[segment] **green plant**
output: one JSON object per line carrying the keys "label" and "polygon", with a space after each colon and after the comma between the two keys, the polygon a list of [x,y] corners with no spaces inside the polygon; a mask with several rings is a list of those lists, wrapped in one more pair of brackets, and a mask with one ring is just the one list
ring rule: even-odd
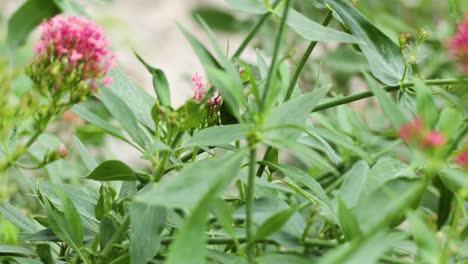
{"label": "green plant", "polygon": [[[198,74],[194,78],[196,94],[177,109],[172,107],[168,81],[162,70],[152,66],[136,55],[152,76],[157,99],[152,98],[117,69],[108,72],[115,82],[97,92],[96,97],[119,124],[119,128],[94,113],[79,100],[71,101],[56,113],[38,117],[39,126],[25,122],[23,134],[27,142],[4,140],[4,146],[15,146],[0,166],[8,172],[14,168],[40,169],[67,155],[60,148],[40,153],[42,160],[30,151],[49,124],[60,114],[69,108],[80,117],[137,150],[146,165],[138,167],[115,160],[98,161],[78,137],[74,137],[74,145],[86,172],[81,186],[41,180],[29,186],[41,207],[31,219],[10,203],[0,204],[0,213],[21,231],[20,246],[0,245],[0,259],[9,263],[205,263],[466,263],[468,227],[466,207],[468,180],[465,158],[468,126],[466,96],[468,80],[465,76],[422,80],[416,75],[423,66],[408,59],[409,40],[405,35],[399,46],[373,24],[353,4],[340,0],[322,0],[317,7],[326,16],[321,25],[295,10],[294,0],[271,1],[226,0],[234,8],[260,17],[238,49],[229,58],[202,17],[197,18],[210,40],[213,53],[187,29],[178,26],[202,63],[211,85],[204,85]],[[318,42],[340,42],[354,47],[369,67],[358,73],[368,84],[370,90],[342,97],[333,87],[316,87],[307,92],[301,91],[298,82]],[[255,65],[243,61],[241,54],[269,19],[276,22],[276,33],[270,62],[258,51]],[[287,55],[283,56],[289,29],[310,43],[291,74]],[[349,103],[374,96],[383,111],[368,125]],[[342,24],[343,32],[327,26],[334,18]],[[421,30],[418,40],[412,47],[417,48],[429,37]],[[38,0],[28,0],[9,21],[29,7]],[[46,112],[53,108],[53,104],[39,103]],[[49,86],[40,86],[50,92],[51,99],[56,95]],[[53,4],[56,12],[65,11],[61,5]]]}

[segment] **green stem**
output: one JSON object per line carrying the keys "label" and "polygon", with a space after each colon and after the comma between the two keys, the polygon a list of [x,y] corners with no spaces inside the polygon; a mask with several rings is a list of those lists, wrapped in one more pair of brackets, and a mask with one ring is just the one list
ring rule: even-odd
{"label": "green stem", "polygon": [[[285,97],[284,101],[288,101],[291,97],[294,90],[301,74],[306,64],[312,53],[318,42],[319,41],[311,41],[306,51],[302,57],[300,62],[299,63],[291,81],[286,94]],[[332,15],[332,11],[329,11],[322,23],[323,26],[328,26],[333,16]]]}
{"label": "green stem", "polygon": [[[160,181],[166,170],[166,165],[170,157],[172,152],[166,151],[168,152],[165,152],[162,160],[160,165],[157,170],[154,174],[155,178],[153,179],[157,182]],[[182,138],[182,137],[184,133],[183,132],[179,132],[175,137],[171,145],[171,149],[174,149]]]}
{"label": "green stem", "polygon": [[126,214],[123,219],[121,224],[118,230],[113,235],[108,243],[102,251],[101,254],[104,258],[105,257],[112,251],[113,247],[113,246],[119,239],[127,230],[130,223],[130,215],[128,214]]}
{"label": "green stem", "polygon": [[265,105],[265,104],[270,87],[276,75],[277,67],[277,62],[279,53],[281,46],[281,44],[285,30],[286,24],[288,17],[291,4],[294,0],[286,0],[286,4],[284,8],[283,17],[281,21],[281,22],[278,34],[276,39],[273,53],[272,58],[271,66],[270,66],[264,90],[262,97],[261,103],[262,109]]}
{"label": "green stem", "polygon": [[250,155],[249,166],[248,183],[247,187],[246,208],[246,227],[247,249],[248,264],[253,264],[255,256],[255,249],[254,245],[255,243],[254,239],[253,220],[253,209],[255,186],[255,177],[256,155],[257,150],[255,146],[251,146]]}
{"label": "green stem", "polygon": [[[239,57],[260,29],[271,15],[271,12],[265,12],[260,19],[252,29],[243,41],[232,57],[233,59]],[[280,0],[277,0],[273,5],[273,7],[275,7],[279,4]]]}
{"label": "green stem", "polygon": [[[341,105],[346,104],[363,99],[368,98],[373,96],[373,92],[369,91],[364,92],[345,97],[334,100],[319,105],[311,112],[316,112],[335,107]],[[464,83],[468,83],[468,78],[463,78],[461,79],[443,79],[429,80],[425,81],[425,84],[430,86],[435,85],[446,85]],[[394,86],[386,86],[382,88],[387,92],[393,92],[398,90],[402,87],[406,88],[414,86],[414,82],[407,82],[400,85]]]}

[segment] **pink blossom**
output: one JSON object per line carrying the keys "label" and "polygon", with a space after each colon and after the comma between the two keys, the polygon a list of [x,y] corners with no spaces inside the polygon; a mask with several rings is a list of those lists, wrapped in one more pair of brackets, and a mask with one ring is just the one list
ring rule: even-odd
{"label": "pink blossom", "polygon": [[435,147],[440,147],[446,144],[446,139],[444,135],[436,131],[430,131],[425,137],[424,139],[424,143],[430,146]]}
{"label": "pink blossom", "polygon": [[460,63],[463,71],[468,72],[468,14],[463,21],[459,24],[457,32],[453,38],[449,41],[448,45],[450,50],[450,54]]}
{"label": "pink blossom", "polygon": [[459,165],[459,166],[464,168],[468,168],[468,151],[465,151],[457,155],[454,159],[455,163]]}
{"label": "pink blossom", "polygon": [[[195,73],[192,77],[192,81],[195,85],[193,99],[198,100],[196,101],[202,102],[209,89],[210,89],[212,85],[210,84],[205,84],[203,81],[203,77],[197,73]],[[222,100],[221,95],[217,89],[215,93],[208,101],[207,104],[211,106],[218,106],[222,104]]]}
{"label": "pink blossom", "polygon": [[409,142],[420,136],[423,133],[424,129],[424,122],[422,118],[421,117],[417,117],[412,121],[404,124],[400,127],[399,131],[399,135],[402,140],[406,142]]}
{"label": "pink blossom", "polygon": [[73,71],[79,80],[87,83],[92,90],[97,90],[98,87],[110,85],[110,81],[106,79],[102,82],[102,78],[107,75],[108,71],[115,66],[115,56],[113,52],[109,50],[110,41],[105,37],[103,29],[93,22],[81,17],[57,15],[49,20],[41,22],[40,29],[42,36],[35,46],[36,56],[36,63],[40,63],[44,61],[57,61],[64,65],[63,74],[71,74]]}

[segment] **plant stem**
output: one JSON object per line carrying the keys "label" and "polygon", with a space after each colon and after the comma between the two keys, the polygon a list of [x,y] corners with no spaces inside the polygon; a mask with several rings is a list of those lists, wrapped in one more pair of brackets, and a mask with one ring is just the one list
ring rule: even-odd
{"label": "plant stem", "polygon": [[[166,164],[170,157],[172,152],[166,151],[168,152],[165,152],[162,160],[160,165],[157,170],[154,174],[154,179],[157,183],[158,182],[164,174],[166,170]],[[174,149],[182,138],[182,137],[184,133],[183,132],[179,132],[175,137],[171,145],[171,149]]]}
{"label": "plant stem", "polygon": [[[293,0],[286,0],[286,4],[284,8],[283,16],[275,43],[271,64],[267,78],[264,90],[262,97],[261,104],[262,108],[264,108],[266,102],[267,96],[276,75],[277,67],[277,62],[285,29],[286,22],[288,18],[290,7]],[[265,109],[260,109],[263,110]]]}
{"label": "plant stem", "polygon": [[[346,104],[363,99],[368,98],[373,96],[373,92],[369,91],[364,92],[345,97],[334,100],[319,105],[311,112],[316,112],[335,107],[341,105]],[[443,79],[429,80],[425,81],[425,85],[446,85],[464,83],[468,83],[468,78],[463,78],[461,79]],[[414,82],[407,82],[400,85],[392,86],[386,86],[382,88],[387,92],[391,92],[399,90],[402,86],[405,88],[414,86]]]}
{"label": "plant stem", "polygon": [[[284,99],[284,101],[288,101],[291,97],[294,90],[305,65],[306,64],[318,42],[319,41],[311,41],[307,49],[301,59],[301,60],[298,65],[291,81]],[[326,16],[322,23],[323,26],[328,26],[333,16],[332,15],[332,11],[329,11]]]}
{"label": "plant stem", "polygon": [[[238,58],[242,53],[250,42],[270,16],[271,16],[271,12],[266,12],[255,25],[243,41],[232,57],[234,60],[234,58]],[[273,8],[277,6],[279,4],[280,0],[278,0],[273,4]]]}
{"label": "plant stem", "polygon": [[126,232],[130,222],[130,215],[127,213],[124,217],[121,224],[119,228],[114,234],[108,243],[102,251],[101,254],[104,258],[105,257],[112,251],[113,246],[119,239],[122,235],[122,234]]}
{"label": "plant stem", "polygon": [[255,186],[255,176],[256,156],[257,150],[256,146],[251,146],[250,152],[249,167],[248,181],[246,203],[246,227],[247,249],[248,264],[253,264],[255,256],[254,238],[253,221],[253,209]]}

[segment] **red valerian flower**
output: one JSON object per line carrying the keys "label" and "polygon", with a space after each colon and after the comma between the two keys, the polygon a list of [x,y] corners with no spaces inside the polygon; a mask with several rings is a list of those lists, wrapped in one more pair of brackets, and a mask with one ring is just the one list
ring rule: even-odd
{"label": "red valerian flower", "polygon": [[28,70],[28,74],[34,81],[42,86],[43,92],[54,87],[54,93],[59,93],[61,89],[70,89],[75,90],[80,89],[87,93],[95,92],[98,88],[107,86],[113,81],[109,78],[106,78],[108,71],[116,66],[115,59],[115,55],[109,48],[111,43],[105,36],[102,28],[97,25],[93,22],[80,17],[57,15],[49,20],[42,22],[40,26],[42,37],[35,45],[36,54],[34,60]]}
{"label": "red valerian flower", "polygon": [[[195,86],[194,87],[194,92],[193,99],[198,100],[196,101],[202,102],[209,89],[211,88],[211,84],[206,84],[203,82],[203,78],[200,74],[196,73],[192,77],[192,81]],[[208,100],[207,104],[208,106],[212,106],[214,107],[219,106],[222,104],[222,100],[221,95],[218,90],[217,90],[213,96]]]}
{"label": "red valerian flower", "polygon": [[462,71],[468,72],[468,14],[463,21],[459,24],[457,32],[453,38],[449,41],[448,46],[449,44],[450,54],[460,63]]}
{"label": "red valerian flower", "polygon": [[425,137],[424,139],[424,143],[430,146],[435,147],[440,147],[446,144],[446,139],[444,135],[436,131],[430,131]]}
{"label": "red valerian flower", "polygon": [[406,142],[409,142],[413,140],[417,137],[420,137],[424,131],[424,122],[422,118],[420,117],[416,117],[413,121],[403,124],[399,130],[399,135],[402,140]]}
{"label": "red valerian flower", "polygon": [[416,117],[415,119],[409,122],[402,125],[399,130],[399,135],[402,140],[407,143],[414,143],[418,144],[421,148],[428,147],[441,147],[445,145],[447,140],[445,136],[441,133],[436,131],[426,129],[424,120],[420,117]]}

